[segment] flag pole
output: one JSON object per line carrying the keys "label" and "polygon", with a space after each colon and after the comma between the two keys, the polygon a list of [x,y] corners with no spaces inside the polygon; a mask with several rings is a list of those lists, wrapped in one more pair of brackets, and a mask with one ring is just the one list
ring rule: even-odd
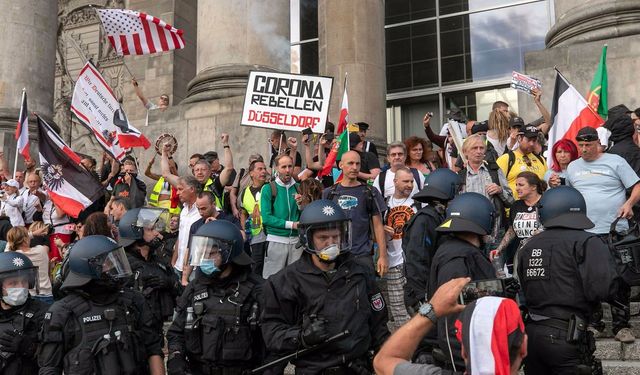
{"label": "flag pole", "polygon": [[[20,105],[20,110],[19,112],[18,123],[22,117],[23,113],[21,112],[24,110],[23,106],[24,100],[26,93],[26,88],[23,88],[22,93]],[[14,180],[17,172],[17,166],[19,150],[18,147],[18,142],[16,142],[16,151],[14,161],[14,165],[13,176]],[[27,127],[28,125],[28,116],[27,118]]]}
{"label": "flag pole", "polygon": [[[122,63],[126,70],[128,72],[132,79],[135,79],[135,77],[132,73],[125,61],[124,56],[118,56],[122,58],[121,59]],[[103,32],[103,38],[107,45],[112,45],[106,37],[106,31],[104,30],[104,26],[101,20],[100,25],[101,29]],[[90,3],[89,8],[94,9],[95,12],[98,17],[98,19],[100,19],[99,15],[97,12],[97,8],[91,4]]]}

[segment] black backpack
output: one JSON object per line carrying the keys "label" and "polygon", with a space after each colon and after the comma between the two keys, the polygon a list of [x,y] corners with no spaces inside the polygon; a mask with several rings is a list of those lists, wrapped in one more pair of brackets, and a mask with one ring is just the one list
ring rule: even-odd
{"label": "black backpack", "polygon": [[[384,188],[386,178],[386,174],[388,170],[384,170],[379,174],[378,178],[379,186],[378,186],[381,193],[384,197],[385,186]],[[420,173],[417,169],[413,168],[410,168],[411,171],[413,175],[416,186],[418,186],[418,191],[422,190],[422,185],[420,182]]]}

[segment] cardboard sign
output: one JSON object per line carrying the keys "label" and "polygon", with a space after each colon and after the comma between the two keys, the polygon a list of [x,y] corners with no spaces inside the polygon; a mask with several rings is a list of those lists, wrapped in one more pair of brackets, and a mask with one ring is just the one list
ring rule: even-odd
{"label": "cardboard sign", "polygon": [[290,131],[301,131],[306,128],[311,128],[314,133],[324,133],[330,101],[333,78],[268,72],[251,71],[249,77],[244,102],[241,125]]}
{"label": "cardboard sign", "polygon": [[541,81],[535,78],[513,71],[512,74],[511,87],[517,90],[522,91],[532,96],[532,90],[537,89],[542,87]]}

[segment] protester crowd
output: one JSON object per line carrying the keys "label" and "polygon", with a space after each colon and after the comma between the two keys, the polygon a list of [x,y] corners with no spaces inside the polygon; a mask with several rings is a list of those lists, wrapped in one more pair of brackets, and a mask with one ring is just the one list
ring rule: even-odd
{"label": "protester crowd", "polygon": [[[277,130],[270,133],[271,155],[251,155],[248,160],[233,160],[232,145],[247,147],[239,140],[222,133],[216,150],[202,150],[185,160],[174,160],[168,145],[143,168],[152,185],[142,182],[138,161],[132,155],[119,162],[105,155],[100,162],[85,154],[80,164],[103,185],[105,194],[74,219],[52,200],[42,182],[42,171],[34,161],[12,175],[0,154],[2,189],[0,197],[0,278],[3,298],[0,302],[0,374],[164,373],[165,362],[169,374],[238,374],[297,351],[308,350],[264,370],[278,374],[290,360],[301,374],[353,374],[376,373],[416,374],[517,372],[522,362],[526,374],[571,373],[580,365],[597,371],[592,338],[603,334],[602,301],[611,302],[614,339],[626,344],[636,340],[629,326],[630,286],[617,275],[607,244],[612,228],[624,232],[640,198],[640,110],[613,107],[603,128],[583,127],[573,139],[563,139],[552,145],[546,143],[552,120],[540,100],[542,93],[536,89],[533,97],[542,117],[529,123],[511,111],[507,102],[495,102],[487,121],[464,121],[460,112],[451,112],[439,135],[434,132],[430,113],[423,118],[425,134],[389,143],[383,156],[366,136],[370,125],[362,122],[349,125],[349,151],[342,154],[328,175],[321,172],[337,138],[330,122],[325,133],[296,138]],[[501,279],[504,298],[482,297],[463,309],[457,298],[467,281]],[[572,342],[567,335],[571,322],[579,323]],[[157,108],[143,96],[136,83],[136,91],[147,108]],[[484,328],[493,333],[493,341],[479,334]]]}

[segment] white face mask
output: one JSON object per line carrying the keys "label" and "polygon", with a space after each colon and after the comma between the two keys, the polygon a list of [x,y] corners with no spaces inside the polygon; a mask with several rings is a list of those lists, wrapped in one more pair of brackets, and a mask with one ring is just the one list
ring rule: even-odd
{"label": "white face mask", "polygon": [[23,305],[26,301],[28,297],[29,293],[27,288],[6,288],[7,295],[2,297],[3,301],[7,304],[11,306],[19,306]]}
{"label": "white face mask", "polygon": [[340,249],[338,245],[336,244],[332,244],[316,252],[317,256],[323,261],[328,262],[335,260],[340,253]]}

